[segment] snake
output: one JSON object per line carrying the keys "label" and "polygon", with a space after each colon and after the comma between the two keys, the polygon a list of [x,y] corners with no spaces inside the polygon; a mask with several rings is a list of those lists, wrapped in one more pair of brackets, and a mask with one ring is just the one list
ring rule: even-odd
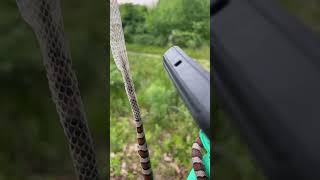
{"label": "snake", "polygon": [[63,129],[68,141],[71,155],[76,173],[79,180],[98,180],[99,176],[93,142],[88,126],[78,85],[77,77],[72,68],[71,56],[66,44],[63,22],[59,0],[16,0],[20,12],[23,18],[32,28],[38,40],[42,54],[50,91],[54,103]]}
{"label": "snake", "polygon": [[117,67],[120,71],[122,76],[125,88],[131,108],[136,128],[137,145],[138,153],[140,159],[141,171],[143,176],[145,180],[149,180],[153,179],[153,175],[151,165],[148,148],[145,136],[144,130],[143,123],[141,119],[140,109],[137,100],[134,85],[130,73],[128,58],[125,43],[122,25],[120,13],[118,4],[116,0],[111,0],[110,5],[110,44],[113,58]]}
{"label": "snake", "polygon": [[202,154],[201,152],[203,148],[203,145],[201,140],[199,136],[198,136],[195,142],[192,146],[192,162],[193,166],[197,179],[198,180],[207,180],[208,178],[205,171],[205,167],[202,160]]}

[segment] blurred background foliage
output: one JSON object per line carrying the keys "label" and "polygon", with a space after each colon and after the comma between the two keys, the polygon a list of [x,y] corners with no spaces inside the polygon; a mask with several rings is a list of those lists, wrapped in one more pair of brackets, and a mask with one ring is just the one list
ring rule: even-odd
{"label": "blurred background foliage", "polygon": [[[262,180],[267,179],[264,175],[258,164],[255,160],[247,146],[245,141],[241,137],[239,130],[234,125],[228,114],[220,109],[216,112],[217,119],[214,120],[214,130],[213,128],[215,142],[214,145],[214,155],[213,162],[214,174],[213,172],[214,179],[221,180],[219,179],[228,180]],[[277,0],[276,2],[285,10],[289,11],[292,15],[297,17],[299,20],[316,33],[316,37],[320,35],[320,0]]]}
{"label": "blurred background foliage", "polygon": [[[173,45],[179,45],[190,56],[195,59],[208,70],[210,69],[210,51],[209,47],[210,39],[210,26],[209,22],[210,18],[210,12],[209,0],[160,0],[156,7],[152,8],[148,8],[140,5],[126,4],[121,5],[120,9],[127,47],[130,66],[131,71],[136,90],[138,101],[141,109],[151,160],[153,171],[155,175],[155,179],[185,179],[192,167],[191,160],[191,148],[199,132],[199,129],[193,120],[189,112],[180,98],[176,90],[162,64],[162,56],[169,47]],[[120,72],[117,69],[111,57],[110,68],[110,77],[111,109],[110,113],[111,149],[111,175],[112,179],[120,179],[124,178],[133,179],[141,179],[139,157],[136,151],[136,137],[135,126],[132,120],[132,114],[124,88]]]}
{"label": "blurred background foliage", "polygon": [[[0,179],[7,180],[24,179],[28,180],[47,179],[59,179],[64,180],[75,179],[72,162],[66,140],[57,115],[54,104],[51,99],[42,58],[37,40],[32,30],[21,18],[15,1],[7,0],[1,0],[0,5],[0,122]],[[98,160],[102,173],[106,177],[108,157],[106,151],[108,138],[106,129],[108,119],[107,113],[106,72],[107,58],[110,52],[105,50],[108,44],[107,26],[109,9],[105,1],[99,0],[94,2],[81,0],[69,0],[61,2],[66,34],[73,61],[73,67],[76,72],[89,124],[98,154]]]}

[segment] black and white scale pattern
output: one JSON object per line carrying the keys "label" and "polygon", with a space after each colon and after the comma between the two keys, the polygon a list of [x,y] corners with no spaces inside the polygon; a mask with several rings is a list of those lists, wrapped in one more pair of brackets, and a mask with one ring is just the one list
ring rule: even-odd
{"label": "black and white scale pattern", "polygon": [[141,118],[139,107],[137,100],[133,83],[130,74],[129,65],[125,43],[122,26],[120,13],[118,5],[117,0],[111,0],[110,5],[110,43],[112,54],[118,69],[120,70],[122,75],[125,87],[126,92],[130,103],[136,127],[137,139],[138,143],[137,147],[138,149],[138,153],[140,157],[140,162],[143,176],[145,180],[153,179],[152,171],[151,166],[147,144],[144,132],[143,124]]}
{"label": "black and white scale pattern", "polygon": [[97,169],[95,153],[93,147],[93,142],[88,127],[79,90],[76,76],[72,69],[71,57],[65,41],[64,32],[63,21],[60,8],[60,0],[16,0],[21,14],[24,19],[31,27],[34,31],[39,42],[43,58],[49,84],[50,91],[58,113],[62,127],[68,140],[74,166],[79,180],[98,180],[98,169]]}

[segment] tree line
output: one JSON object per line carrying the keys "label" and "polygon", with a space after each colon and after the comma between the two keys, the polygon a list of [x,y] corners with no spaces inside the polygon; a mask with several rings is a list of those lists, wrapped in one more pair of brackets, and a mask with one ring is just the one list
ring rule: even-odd
{"label": "tree line", "polygon": [[188,47],[193,48],[205,45],[209,45],[210,33],[210,4],[209,0],[160,0],[156,7],[149,9],[145,6],[129,4],[124,4],[120,6],[122,20],[126,42],[136,44],[150,45],[163,46],[178,45],[182,47]]}

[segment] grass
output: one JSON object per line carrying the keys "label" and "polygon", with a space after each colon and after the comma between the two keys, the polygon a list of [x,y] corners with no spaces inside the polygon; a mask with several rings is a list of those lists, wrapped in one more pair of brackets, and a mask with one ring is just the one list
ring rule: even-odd
{"label": "grass", "polygon": [[[180,99],[163,66],[161,57],[166,48],[154,47],[147,47],[136,45],[128,45],[127,47],[129,52],[136,52],[134,53],[129,53],[129,57],[130,67],[134,82],[143,120],[154,173],[157,179],[170,179],[177,177],[185,179],[191,167],[191,147],[199,131],[190,114]],[[111,101],[110,105],[111,151],[111,177],[118,179],[122,177],[126,177],[130,179],[137,179],[140,175],[140,169],[139,158],[135,150],[136,140],[135,127],[132,120],[132,116],[128,101],[125,93],[120,73],[116,68],[113,60],[110,60],[111,67],[110,72],[110,79]],[[203,51],[200,58],[209,57],[208,52]],[[146,54],[152,54],[155,56],[146,56]]]}
{"label": "grass", "polygon": [[[154,46],[145,46],[137,44],[127,44],[127,49],[130,51],[142,53],[155,54],[162,56],[165,52],[166,50],[170,48],[171,47],[164,47],[166,48]],[[206,60],[210,59],[210,50],[209,46],[202,46],[197,49],[187,48],[183,48],[184,51],[191,57],[198,59],[206,59]]]}

